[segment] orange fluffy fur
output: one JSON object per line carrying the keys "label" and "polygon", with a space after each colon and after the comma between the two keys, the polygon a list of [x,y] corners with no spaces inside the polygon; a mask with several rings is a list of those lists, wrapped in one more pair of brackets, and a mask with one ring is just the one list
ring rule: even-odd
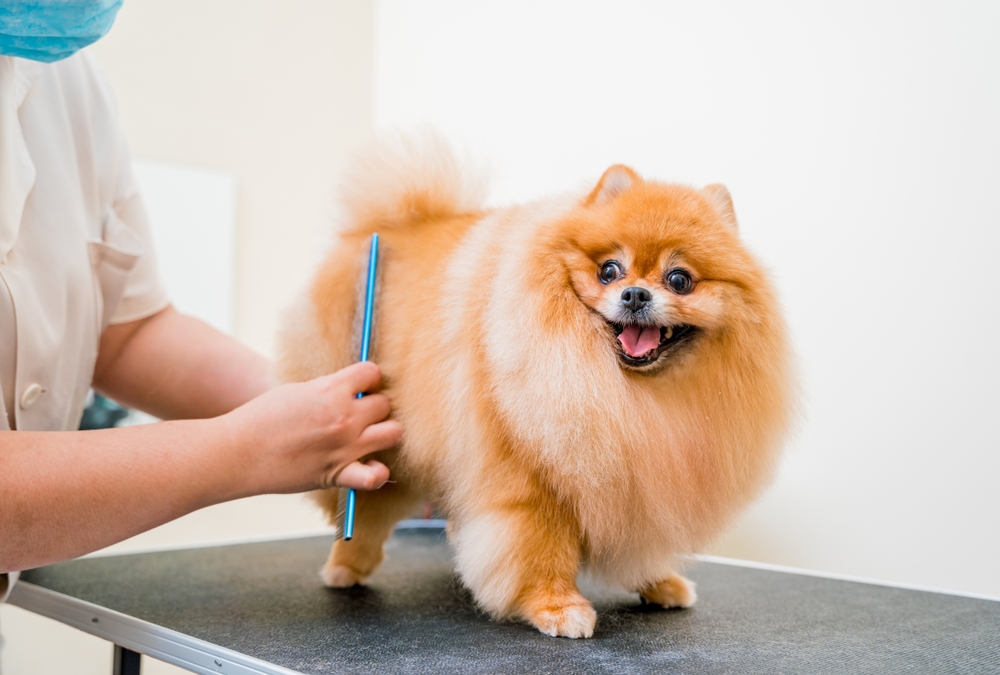
{"label": "orange fluffy fur", "polygon": [[[478,187],[441,142],[404,140],[378,148],[355,167],[343,196],[347,222],[303,301],[290,312],[280,339],[280,366],[285,380],[304,380],[344,367],[356,359],[352,322],[370,233],[379,231],[383,252],[375,357],[383,371],[395,415],[405,426],[403,445],[383,457],[398,482],[358,497],[355,539],[336,542],[322,576],[329,586],[360,584],[379,566],[390,529],[429,496],[446,512],[458,571],[481,605],[497,618],[522,618],[551,636],[590,637],[597,615],[575,585],[581,565],[605,581],[639,592],[649,603],[686,607],[695,601],[693,585],[676,572],[683,557],[704,547],[759,493],[771,476],[789,420],[791,380],[784,324],[767,277],[739,241],[731,199],[722,185],[701,189],[645,181],[625,166],[611,167],[592,191],[522,206],[486,210]],[[696,327],[694,338],[647,368],[623,366],[610,320],[628,286],[648,289],[661,322]],[[691,273],[694,290],[681,296],[665,286],[664,273],[679,266]],[[604,285],[599,278],[602,263],[621,260],[623,278]],[[320,503],[334,517],[337,492],[320,493]]]}

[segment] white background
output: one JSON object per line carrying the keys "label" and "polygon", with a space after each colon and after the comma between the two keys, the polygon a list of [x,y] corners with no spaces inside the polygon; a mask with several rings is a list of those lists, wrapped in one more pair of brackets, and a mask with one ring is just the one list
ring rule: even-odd
{"label": "white background", "polygon": [[[745,239],[775,273],[802,362],[805,411],[782,476],[772,491],[718,548],[723,554],[1000,596],[1000,504],[999,357],[1000,285],[993,260],[998,254],[1000,162],[1000,6],[996,3],[865,3],[571,2],[462,2],[378,0],[129,0],[111,33],[92,48],[112,78],[124,131],[135,156],[228,172],[238,177],[235,334],[266,354],[279,317],[326,241],[332,189],[346,152],[371,131],[373,85],[376,123],[393,126],[429,122],[495,165],[496,201],[520,199],[590,182],[613,162],[628,162],[647,175],[693,183],[725,182],[733,192]],[[115,546],[112,551],[316,530],[325,522],[301,497],[273,495],[213,506]],[[0,653],[3,675],[103,674],[110,671],[111,645],[43,618],[4,605],[0,610],[7,645]],[[146,675],[181,671],[144,658]]]}
{"label": "white background", "polygon": [[995,3],[553,2],[380,1],[376,4],[375,127],[431,125],[494,164],[496,201],[523,199],[593,182],[610,163],[627,162],[646,176],[691,183],[726,182],[734,197],[744,239],[770,268],[779,286],[801,364],[804,403],[800,427],[776,487],[717,548],[723,554],[900,582],[1000,596],[1000,427],[995,413],[1000,402],[1000,273],[995,262],[1000,252],[1000,5]]}

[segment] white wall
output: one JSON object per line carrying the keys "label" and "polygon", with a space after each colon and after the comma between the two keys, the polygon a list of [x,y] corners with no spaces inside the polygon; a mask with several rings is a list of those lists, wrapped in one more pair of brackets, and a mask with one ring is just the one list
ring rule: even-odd
{"label": "white wall", "polygon": [[377,126],[407,126],[427,122],[495,163],[497,200],[522,199],[595,180],[610,163],[627,162],[648,176],[697,184],[725,181],[735,198],[745,240],[771,268],[779,286],[800,359],[805,397],[802,423],[775,488],[715,550],[722,554],[907,583],[1000,596],[1000,431],[995,412],[1000,402],[1000,279],[995,261],[1000,243],[1000,6],[995,3],[593,2],[379,0],[376,13],[375,116]]}

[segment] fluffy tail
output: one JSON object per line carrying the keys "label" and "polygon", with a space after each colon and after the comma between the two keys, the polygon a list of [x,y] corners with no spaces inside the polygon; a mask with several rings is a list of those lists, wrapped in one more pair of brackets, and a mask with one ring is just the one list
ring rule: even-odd
{"label": "fluffy tail", "polygon": [[400,136],[381,140],[359,155],[349,168],[340,193],[340,200],[346,215],[345,229],[354,230],[381,228],[459,215],[480,210],[485,200],[487,187],[482,172],[461,165],[445,140],[432,133],[415,136]]}

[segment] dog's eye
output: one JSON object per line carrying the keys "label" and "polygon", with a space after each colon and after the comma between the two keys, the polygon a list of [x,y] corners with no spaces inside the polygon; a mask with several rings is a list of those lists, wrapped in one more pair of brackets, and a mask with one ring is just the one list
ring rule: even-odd
{"label": "dog's eye", "polygon": [[615,261],[608,261],[603,266],[600,272],[599,277],[602,284],[608,284],[620,278],[623,274],[623,270],[620,264]]}
{"label": "dog's eye", "polygon": [[693,282],[689,273],[685,270],[679,268],[675,268],[667,272],[665,280],[669,288],[675,293],[681,295],[689,293],[693,287]]}

